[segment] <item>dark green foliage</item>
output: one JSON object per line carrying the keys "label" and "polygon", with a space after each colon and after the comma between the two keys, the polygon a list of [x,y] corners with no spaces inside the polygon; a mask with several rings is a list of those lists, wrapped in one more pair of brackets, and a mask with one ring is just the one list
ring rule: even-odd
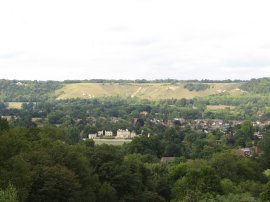
{"label": "dark green foliage", "polygon": [[156,193],[154,192],[146,191],[142,193],[141,200],[143,202],[165,202],[165,199],[160,196]]}
{"label": "dark green foliage", "polygon": [[162,79],[148,80],[144,79],[128,80],[123,79],[117,80],[99,79],[91,79],[89,80],[64,80],[63,84],[64,83],[172,83],[172,84],[180,82],[187,82],[200,83],[198,82],[207,83],[231,83],[242,82],[242,80],[233,80],[229,79],[225,80],[210,80],[206,79],[200,80],[185,80],[167,79]]}
{"label": "dark green foliage", "polygon": [[103,183],[100,188],[98,192],[98,197],[97,201],[102,202],[106,201],[111,202],[116,202],[118,201],[117,197],[117,193],[115,189],[109,184],[107,183]]}
{"label": "dark green foliage", "polygon": [[149,163],[145,165],[146,171],[147,169],[147,173],[146,180],[147,178],[146,184],[149,190],[150,191],[158,193],[161,196],[165,199],[166,199],[170,198],[171,190],[171,186],[169,181],[168,172],[168,168],[165,164],[153,163]]}
{"label": "dark green foliage", "polygon": [[7,104],[3,103],[5,102],[0,102],[0,110],[3,110],[7,108]]}
{"label": "dark green foliage", "polygon": [[4,190],[0,189],[0,202],[18,202],[17,197],[17,193],[16,189],[13,185],[9,184],[7,188]]}
{"label": "dark green foliage", "polygon": [[[5,195],[10,183],[14,186],[12,197],[16,197],[20,201],[152,201],[255,201],[260,198],[265,201],[269,200],[269,185],[263,171],[270,168],[270,135],[266,128],[260,131],[264,133],[263,140],[256,139],[254,133],[258,128],[254,128],[251,121],[246,121],[238,126],[231,126],[230,120],[248,119],[257,120],[259,111],[267,112],[270,101],[269,96],[263,95],[257,95],[233,96],[224,94],[203,98],[175,100],[176,99],[155,101],[132,99],[107,98],[86,100],[79,99],[24,103],[21,110],[1,108],[1,114],[15,116],[9,123],[4,119],[0,118],[0,188]],[[119,128],[133,130],[142,135],[133,139],[131,143],[122,146],[98,145],[92,140],[83,141],[82,138],[101,130],[111,130],[115,133]],[[226,131],[218,130],[203,131],[200,127],[193,128],[193,119],[202,118],[218,118],[225,119],[230,126]],[[263,152],[261,156],[249,158],[240,157],[233,152],[240,147],[252,146],[254,140],[255,145],[259,145]],[[226,109],[216,112],[206,109],[208,104],[221,104],[236,106],[233,110]],[[160,163],[160,157],[176,157],[174,161],[169,163]],[[43,118],[38,128],[32,121],[33,117]],[[174,121],[182,118],[189,119],[187,125]],[[268,118],[266,112],[261,119]],[[141,114],[145,110],[147,115]]]}
{"label": "dark green foliage", "polygon": [[32,122],[32,115],[31,113],[26,111],[22,111],[19,115],[18,113],[18,116],[16,120],[14,120],[13,125],[19,127],[34,127],[36,126],[35,123]]}
{"label": "dark green foliage", "polygon": [[4,131],[9,129],[9,124],[7,120],[0,117],[0,131]]}
{"label": "dark green foliage", "polygon": [[172,201],[230,201],[228,200],[236,201],[243,197],[244,201],[257,201],[260,194],[267,198],[267,188],[264,189],[266,193],[262,194],[263,184],[264,180],[262,176],[262,170],[258,161],[250,158],[241,158],[232,153],[222,152],[223,153],[216,154],[206,160],[194,160],[180,163],[176,163],[169,167],[169,176],[172,183],[173,181],[172,192]]}
{"label": "dark green foliage", "polygon": [[52,97],[55,90],[61,87],[61,86],[60,82],[52,81],[29,81],[7,80],[0,80],[0,94],[2,99],[7,102],[32,102],[45,101]]}
{"label": "dark green foliage", "polygon": [[241,89],[242,89],[249,92],[259,94],[265,94],[270,93],[270,78],[263,78],[259,79],[253,79],[241,85]]}
{"label": "dark green foliage", "polygon": [[201,200],[199,201],[202,202],[217,202],[215,201],[222,202],[258,202],[261,200],[258,200],[254,197],[252,196],[248,193],[243,193],[233,194],[231,193],[227,195],[219,195],[215,196],[207,195]]}
{"label": "dark green foliage", "polygon": [[270,201],[270,182],[268,182],[265,186],[262,193],[261,193],[260,197],[261,201],[264,201],[262,202],[266,201]]}
{"label": "dark green foliage", "polygon": [[[259,197],[264,201],[268,201],[268,185],[265,178],[262,174],[264,169],[269,168],[267,164],[262,164],[256,159],[239,157],[232,152],[225,151],[218,153],[214,150],[204,157],[205,146],[213,146],[203,133],[199,133],[188,129],[170,128],[164,130],[162,134],[148,137],[144,136],[134,139],[132,143],[122,146],[94,145],[93,141],[71,144],[65,135],[65,130],[50,126],[39,128],[15,128],[11,126],[8,130],[2,131],[0,135],[0,187],[4,198],[10,195],[13,199],[17,197],[19,201],[83,201],[162,201],[237,201],[240,197],[248,201],[255,201]],[[172,148],[180,145],[181,153],[177,154],[182,157],[169,164],[159,163],[159,158],[169,151],[173,154],[179,151],[163,146],[167,143]],[[245,122],[238,130],[243,130],[245,134],[250,132],[251,127],[249,122]],[[219,139],[223,137],[218,131],[214,131],[211,136]],[[8,192],[9,183],[13,185],[16,191]],[[268,154],[268,141],[266,137],[265,153]],[[268,156],[263,155],[259,158],[267,160]]]}
{"label": "dark green foliage", "polygon": [[42,168],[38,176],[34,181],[32,193],[30,193],[28,200],[38,202],[47,201],[64,202],[68,201],[73,202],[79,201],[80,197],[79,194],[80,184],[75,173],[63,166],[59,165],[54,165],[56,166]]}
{"label": "dark green foliage", "polygon": [[264,169],[270,168],[270,131],[269,128],[264,136],[264,141],[259,144],[260,148],[264,151],[260,158],[262,164]]}
{"label": "dark green foliage", "polygon": [[53,112],[52,112],[48,115],[48,119],[49,123],[54,124],[59,124],[63,123],[63,118],[65,114],[63,111],[58,110]]}
{"label": "dark green foliage", "polygon": [[186,83],[188,84],[184,85],[184,88],[188,89],[190,91],[203,91],[208,89],[211,87],[207,84],[199,83]]}
{"label": "dark green foliage", "polygon": [[255,128],[253,126],[251,121],[245,121],[240,127],[240,128],[236,130],[235,138],[236,142],[236,144],[242,147],[247,147],[249,146],[249,142],[251,144],[252,139],[254,139],[253,135],[254,137]]}
{"label": "dark green foliage", "polygon": [[89,163],[85,156],[81,156],[81,152],[87,148],[73,147],[67,144],[60,129],[46,127],[42,129],[11,129],[0,135],[0,150],[1,154],[0,173],[0,187],[6,187],[10,182],[16,187],[18,195],[18,200],[23,201],[95,201],[95,191],[99,185],[97,176],[93,172]]}
{"label": "dark green foliage", "polygon": [[220,182],[220,178],[212,168],[207,166],[203,166],[200,168],[192,168],[186,172],[185,176],[184,176],[176,181],[173,187],[172,192],[174,200],[175,201],[197,201],[202,198],[203,194],[206,193],[213,193],[213,194],[222,192],[221,191]]}
{"label": "dark green foliage", "polygon": [[132,141],[128,147],[129,152],[131,153],[150,154],[160,157],[162,154],[164,150],[163,146],[158,138],[158,137],[151,136],[150,138],[143,136],[141,137],[137,137]]}

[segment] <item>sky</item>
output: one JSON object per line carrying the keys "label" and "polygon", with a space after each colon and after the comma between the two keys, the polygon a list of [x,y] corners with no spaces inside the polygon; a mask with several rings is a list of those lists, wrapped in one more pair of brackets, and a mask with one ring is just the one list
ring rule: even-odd
{"label": "sky", "polygon": [[189,79],[247,79],[265,77],[270,77],[270,28],[269,23],[270,15],[269,8],[270,4],[269,0],[112,0],[1,0],[0,5],[0,78],[10,79],[49,80],[84,79],[167,79],[167,78],[184,80]]}

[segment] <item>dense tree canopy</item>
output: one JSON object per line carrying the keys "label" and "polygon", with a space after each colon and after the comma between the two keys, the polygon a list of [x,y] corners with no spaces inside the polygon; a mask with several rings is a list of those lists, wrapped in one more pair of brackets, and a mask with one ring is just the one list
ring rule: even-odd
{"label": "dense tree canopy", "polygon": [[[270,167],[270,125],[259,125],[270,117],[270,100],[267,92],[256,92],[256,94],[232,95],[224,93],[216,95],[190,99],[148,100],[141,100],[137,98],[121,99],[117,97],[94,99],[81,99],[55,100],[51,93],[60,86],[61,82],[13,81],[2,80],[1,95],[4,102],[0,102],[0,181],[0,201],[14,202],[19,201],[31,202],[42,201],[86,201],[111,201],[144,202],[186,201],[270,201],[269,171]],[[96,141],[87,139],[88,134],[93,134],[107,129],[115,134],[118,129],[127,129],[138,134],[131,142],[116,146],[104,144],[98,145]],[[23,101],[21,109],[10,108],[5,101]],[[260,81],[254,80],[244,85],[265,85],[266,79]],[[250,149],[255,152],[251,155],[241,154],[243,148]],[[222,109],[212,109],[208,106],[216,106],[225,105]],[[220,127],[214,128],[221,122],[225,129]],[[201,84],[198,80],[191,83]],[[34,97],[33,92],[37,92]]]}

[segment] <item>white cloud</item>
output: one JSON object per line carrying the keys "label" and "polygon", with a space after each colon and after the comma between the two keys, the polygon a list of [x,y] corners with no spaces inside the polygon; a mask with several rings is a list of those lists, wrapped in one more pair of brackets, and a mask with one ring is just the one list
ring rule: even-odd
{"label": "white cloud", "polygon": [[49,0],[45,1],[37,0],[10,0],[0,2],[0,59],[1,77],[12,79],[54,79],[58,80],[71,79],[85,79],[98,78],[133,79],[142,78],[153,79],[157,78],[198,79],[204,78],[217,79],[238,78],[245,79],[266,76],[270,76],[270,63],[268,59],[270,55],[270,29],[267,25],[270,17],[268,1],[264,0],[255,1],[251,0],[224,0],[220,1],[212,0],[193,0],[187,1],[167,0],[117,0],[113,1],[105,0],[96,1],[78,0]]}

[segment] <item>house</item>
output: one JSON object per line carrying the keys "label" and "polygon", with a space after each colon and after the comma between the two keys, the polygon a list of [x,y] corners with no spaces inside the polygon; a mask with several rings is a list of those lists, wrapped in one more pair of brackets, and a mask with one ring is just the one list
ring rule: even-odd
{"label": "house", "polygon": [[21,82],[17,82],[16,85],[18,86],[22,86],[25,85]]}
{"label": "house", "polygon": [[7,119],[5,120],[10,121],[14,118],[15,119],[17,119],[16,115],[15,117],[11,116],[0,116],[2,119]]}
{"label": "house", "polygon": [[116,138],[122,138],[123,139],[130,138],[130,131],[127,129],[124,130],[120,129],[116,131],[118,132],[117,133]]}
{"label": "house", "polygon": [[163,122],[165,126],[170,127],[174,127],[175,125],[174,121],[170,120],[164,120]]}
{"label": "house", "polygon": [[97,134],[89,134],[88,137],[88,139],[95,139],[97,136]]}
{"label": "house", "polygon": [[132,122],[133,127],[134,126],[138,126],[143,127],[144,125],[145,124],[143,119],[139,118],[134,118]]}
{"label": "house", "polygon": [[123,139],[133,138],[137,136],[137,133],[136,135],[135,131],[130,132],[128,129],[124,129],[126,130],[119,129],[118,131],[117,129],[117,133],[116,138]]}
{"label": "house", "polygon": [[174,118],[173,123],[174,121],[174,125],[182,125],[186,123],[184,122],[186,122],[184,118]]}
{"label": "house", "polygon": [[258,131],[259,132],[255,132],[254,136],[255,136],[259,139],[263,139],[263,135]]}
{"label": "house", "polygon": [[150,122],[154,124],[158,124],[162,122],[161,121],[155,118],[153,119],[151,119]]}
{"label": "house", "polygon": [[130,134],[130,138],[133,138],[137,136],[136,132],[134,131],[133,130]]}
{"label": "house", "polygon": [[248,157],[252,157],[254,153],[253,149],[249,148],[242,148],[236,151],[239,156]]}
{"label": "house", "polygon": [[234,120],[232,123],[232,125],[233,127],[239,125],[243,124],[243,121],[239,120]]}
{"label": "house", "polygon": [[227,132],[230,127],[230,124],[226,123],[222,125],[219,127],[220,130],[225,133],[226,132]]}
{"label": "house", "polygon": [[111,131],[106,131],[105,129],[105,136],[108,137],[112,137],[113,136],[113,132]]}
{"label": "house", "polygon": [[111,121],[112,123],[116,123],[120,121],[121,120],[117,117],[111,117]]}
{"label": "house", "polygon": [[223,121],[218,119],[215,119],[211,121],[212,123],[211,122],[212,128],[216,129],[221,128],[219,127],[223,125]]}
{"label": "house", "polygon": [[144,111],[140,112],[140,116],[141,115],[147,116],[148,114],[148,112],[147,111]]}
{"label": "house", "polygon": [[97,136],[100,137],[102,137],[104,133],[103,132],[105,131],[101,130],[103,131],[98,131],[98,132]]}
{"label": "house", "polygon": [[176,160],[174,159],[177,157],[162,157],[160,161],[162,163],[171,163]]}

